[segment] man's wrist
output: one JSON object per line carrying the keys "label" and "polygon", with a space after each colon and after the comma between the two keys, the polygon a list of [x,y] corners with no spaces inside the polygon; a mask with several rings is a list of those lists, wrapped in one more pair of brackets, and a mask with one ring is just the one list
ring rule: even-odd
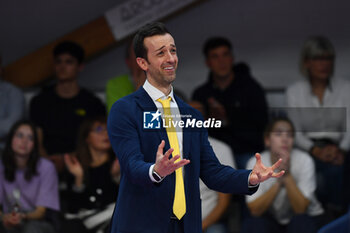
{"label": "man's wrist", "polygon": [[154,170],[154,168],[155,164],[151,165],[151,166],[149,170],[149,176],[152,181],[156,183],[160,183],[165,177],[163,177],[158,173]]}
{"label": "man's wrist", "polygon": [[165,178],[160,175],[154,170],[153,169],[152,174],[153,178],[159,183],[160,182]]}
{"label": "man's wrist", "polygon": [[160,182],[165,178],[163,177],[158,173],[157,172],[154,168],[153,166],[153,168],[152,175],[154,179],[158,184]]}
{"label": "man's wrist", "polygon": [[254,188],[258,186],[259,186],[260,183],[258,182],[257,184],[253,184],[250,182],[251,176],[253,172],[254,171],[251,171],[248,177],[248,188]]}

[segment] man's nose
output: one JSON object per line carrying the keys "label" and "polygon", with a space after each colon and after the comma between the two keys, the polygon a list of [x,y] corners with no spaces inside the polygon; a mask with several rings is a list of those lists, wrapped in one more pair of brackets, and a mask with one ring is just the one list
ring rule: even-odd
{"label": "man's nose", "polygon": [[170,63],[174,63],[175,61],[175,56],[177,56],[173,54],[169,51],[167,54],[167,55],[166,59],[167,57],[166,61]]}

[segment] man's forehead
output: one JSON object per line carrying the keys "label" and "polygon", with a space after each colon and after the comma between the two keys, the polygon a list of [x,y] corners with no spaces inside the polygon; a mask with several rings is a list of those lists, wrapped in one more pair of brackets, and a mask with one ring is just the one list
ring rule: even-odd
{"label": "man's forehead", "polygon": [[224,45],[223,45],[221,46],[220,46],[213,48],[209,50],[209,54],[212,53],[218,53],[227,52],[231,52],[230,48]]}
{"label": "man's forehead", "polygon": [[173,37],[170,34],[166,33],[168,34],[160,35],[155,35],[150,37],[146,37],[144,40],[145,45],[148,49],[155,50],[159,49],[165,46],[175,46],[175,42]]}
{"label": "man's forehead", "polygon": [[58,55],[54,58],[57,59],[65,59],[63,60],[72,59],[76,59],[74,56],[69,53],[63,53]]}

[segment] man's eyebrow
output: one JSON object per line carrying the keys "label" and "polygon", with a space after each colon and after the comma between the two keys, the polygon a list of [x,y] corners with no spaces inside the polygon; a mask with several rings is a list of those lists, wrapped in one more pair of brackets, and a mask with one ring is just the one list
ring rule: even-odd
{"label": "man's eyebrow", "polygon": [[[161,47],[155,50],[155,51],[159,51],[163,49],[165,47],[167,47],[165,45]],[[176,48],[175,44],[170,44],[170,46]]]}
{"label": "man's eyebrow", "polygon": [[158,49],[154,51],[157,51],[162,50],[165,46],[163,46]]}

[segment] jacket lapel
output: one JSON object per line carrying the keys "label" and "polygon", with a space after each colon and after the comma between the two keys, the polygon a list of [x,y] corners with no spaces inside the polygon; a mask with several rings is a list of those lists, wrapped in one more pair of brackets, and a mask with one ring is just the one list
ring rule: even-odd
{"label": "jacket lapel", "polygon": [[[135,93],[136,101],[138,105],[142,111],[157,111],[157,107],[156,106],[151,98],[144,89],[145,88],[141,87]],[[183,158],[188,159],[189,159],[190,148],[191,144],[191,129],[184,127],[183,130]],[[179,108],[180,113],[182,116],[187,115],[191,115],[191,112],[189,110],[190,107],[182,100],[175,95],[174,96],[177,104]],[[170,148],[170,146],[167,135],[166,131],[162,126],[160,130],[155,130],[157,133],[159,137],[159,144],[161,140],[165,140],[166,143],[165,148]],[[187,118],[183,117],[182,118],[183,121],[186,121]]]}
{"label": "jacket lapel", "polygon": [[[136,100],[137,104],[140,108],[142,112],[142,116],[143,116],[143,112],[148,111],[154,111],[154,112],[158,110],[152,99],[144,89],[143,87],[140,87],[135,93]],[[162,123],[161,125],[161,129],[153,129],[153,131],[156,131],[159,138],[159,143],[157,144],[160,144],[161,140],[165,140],[165,148],[170,148],[170,146],[166,132],[166,130],[162,127]]]}

